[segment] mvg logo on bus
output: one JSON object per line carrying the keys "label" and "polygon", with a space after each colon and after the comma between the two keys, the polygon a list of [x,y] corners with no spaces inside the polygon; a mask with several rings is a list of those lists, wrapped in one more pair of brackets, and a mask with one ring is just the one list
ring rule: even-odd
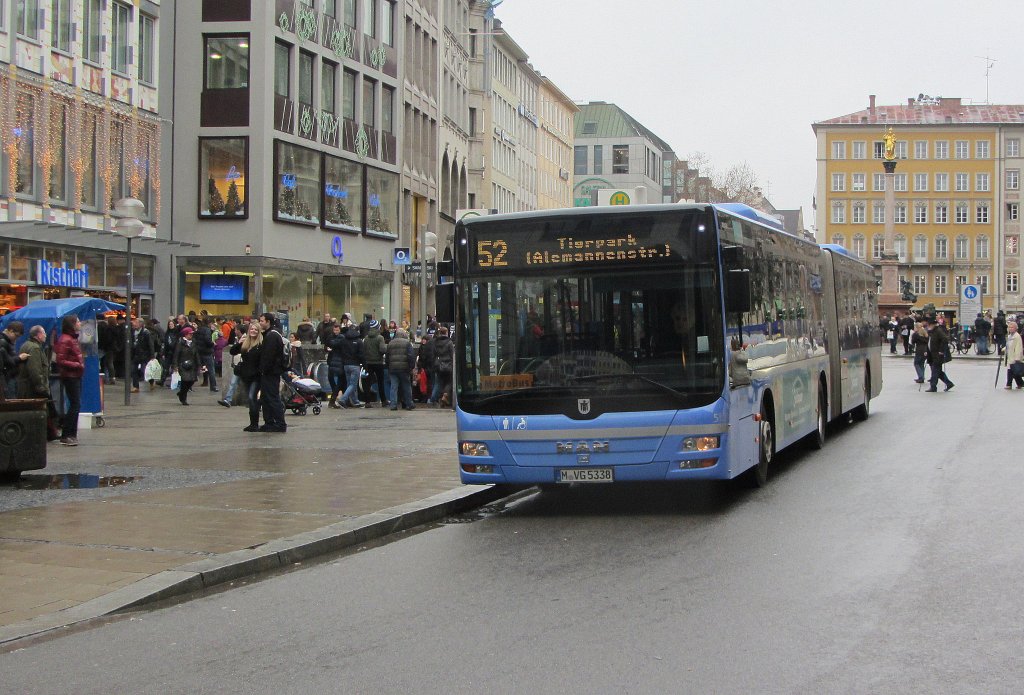
{"label": "mvg logo on bus", "polygon": [[565,454],[582,453],[586,454],[591,453],[609,453],[609,441],[565,441],[555,443],[557,454]]}

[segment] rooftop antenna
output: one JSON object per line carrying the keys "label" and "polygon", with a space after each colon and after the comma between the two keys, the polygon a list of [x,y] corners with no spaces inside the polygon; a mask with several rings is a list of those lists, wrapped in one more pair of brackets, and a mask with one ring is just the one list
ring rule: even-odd
{"label": "rooftop antenna", "polygon": [[[998,60],[994,59],[987,55],[985,56],[977,56],[975,57],[986,61],[986,68],[985,72],[986,82],[986,98],[985,102],[987,106],[991,104],[989,97],[989,82],[991,69],[994,67],[994,63]],[[986,53],[988,53],[987,49]]]}

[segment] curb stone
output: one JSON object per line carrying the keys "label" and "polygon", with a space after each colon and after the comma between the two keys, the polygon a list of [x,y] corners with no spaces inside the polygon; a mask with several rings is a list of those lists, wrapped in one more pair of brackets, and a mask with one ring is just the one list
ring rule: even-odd
{"label": "curb stone", "polygon": [[337,551],[371,540],[380,538],[483,505],[508,496],[509,489],[490,485],[466,485],[414,502],[404,504],[287,538],[270,541],[255,548],[235,551],[197,561],[155,574],[105,595],[64,610],[0,627],[0,645],[70,627],[76,624],[222,584],[229,581],[286,567],[300,561]]}

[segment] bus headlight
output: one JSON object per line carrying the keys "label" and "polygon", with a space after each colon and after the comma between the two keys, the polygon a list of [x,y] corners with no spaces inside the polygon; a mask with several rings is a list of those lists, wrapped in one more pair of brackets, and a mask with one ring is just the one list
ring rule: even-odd
{"label": "bus headlight", "polygon": [[489,450],[487,444],[483,442],[473,442],[465,441],[460,444],[460,454],[468,456],[490,456]]}
{"label": "bus headlight", "polygon": [[683,440],[681,446],[681,451],[687,452],[692,451],[707,451],[719,448],[721,438],[717,435],[708,436],[688,437]]}

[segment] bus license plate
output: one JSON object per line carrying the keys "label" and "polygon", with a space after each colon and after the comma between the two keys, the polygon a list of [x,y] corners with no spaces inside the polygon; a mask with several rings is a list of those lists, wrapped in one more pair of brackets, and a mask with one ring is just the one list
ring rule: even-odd
{"label": "bus license plate", "polygon": [[581,468],[579,469],[563,469],[559,470],[558,482],[563,483],[607,483],[614,482],[613,468]]}

